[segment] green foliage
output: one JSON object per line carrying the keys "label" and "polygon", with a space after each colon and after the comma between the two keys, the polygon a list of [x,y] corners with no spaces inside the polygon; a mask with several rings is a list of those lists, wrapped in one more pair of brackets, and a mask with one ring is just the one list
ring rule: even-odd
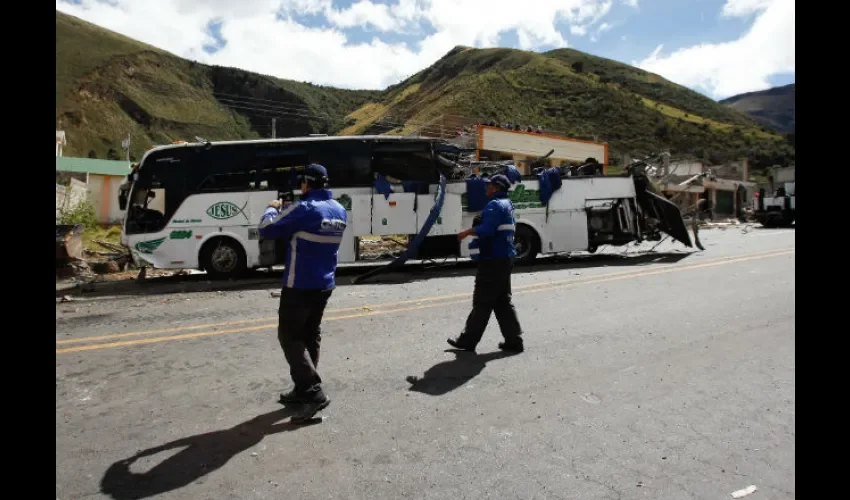
{"label": "green foliage", "polygon": [[236,140],[272,136],[271,117],[277,116],[277,137],[338,132],[346,115],[377,96],[379,92],[338,89],[274,78],[231,68],[212,67],[189,61],[56,11],[56,116],[58,124],[69,133],[64,155],[106,159],[126,156],[120,145],[129,131],[131,138],[131,158],[139,158],[152,146],[180,140],[193,140],[197,136],[212,140]]}
{"label": "green foliage", "polygon": [[83,224],[86,230],[94,229],[99,227],[94,206],[89,200],[84,200],[67,209],[60,209],[59,224],[70,225]]}

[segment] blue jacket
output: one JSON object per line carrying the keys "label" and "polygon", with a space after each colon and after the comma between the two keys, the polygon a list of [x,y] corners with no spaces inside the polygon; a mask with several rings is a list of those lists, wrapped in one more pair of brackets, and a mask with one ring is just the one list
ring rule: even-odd
{"label": "blue jacket", "polygon": [[513,258],[517,255],[514,245],[515,221],[514,209],[507,193],[498,193],[487,204],[481,212],[481,223],[473,228],[475,235],[469,245],[471,258],[476,261],[481,260]]}
{"label": "blue jacket", "polygon": [[538,177],[541,203],[545,206],[548,206],[548,203],[552,195],[560,189],[562,185],[562,180],[560,176],[560,170],[555,167],[539,172]]}
{"label": "blue jacket", "polygon": [[285,257],[285,270],[283,276],[283,287],[288,288],[315,290],[326,290],[335,288],[334,277],[338,260],[338,251],[347,222],[346,212],[342,205],[333,199],[331,191],[324,188],[310,191],[299,200],[280,211],[270,207],[266,210],[258,227],[260,235],[266,239],[289,239]]}

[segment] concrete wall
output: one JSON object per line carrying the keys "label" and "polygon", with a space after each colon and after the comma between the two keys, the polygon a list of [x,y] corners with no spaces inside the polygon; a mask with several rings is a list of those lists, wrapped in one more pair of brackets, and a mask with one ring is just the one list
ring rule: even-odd
{"label": "concrete wall", "polygon": [[83,201],[88,197],[88,193],[86,183],[71,177],[69,186],[56,185],[56,218],[58,222],[62,210],[67,210],[73,207]]}

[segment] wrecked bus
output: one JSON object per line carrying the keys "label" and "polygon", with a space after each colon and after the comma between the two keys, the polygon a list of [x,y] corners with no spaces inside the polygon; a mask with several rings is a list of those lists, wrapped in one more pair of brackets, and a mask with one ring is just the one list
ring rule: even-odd
{"label": "wrecked bus", "polygon": [[[340,264],[360,262],[360,240],[366,236],[409,235],[412,242],[404,259],[469,258],[469,238],[459,243],[455,235],[472,224],[482,207],[483,184],[481,179],[466,175],[451,154],[452,146],[434,138],[385,136],[313,136],[309,137],[243,141],[182,143],[156,147],[146,152],[119,191],[119,205],[125,213],[121,238],[137,265],[161,269],[202,269],[215,278],[233,278],[248,269],[282,265],[286,242],[261,240],[256,227],[270,200],[297,197],[295,178],[308,163],[320,163],[328,169],[333,195],[347,210],[348,223],[339,252]],[[601,245],[621,245],[646,240],[658,240],[662,231],[690,248],[692,244],[678,207],[646,188],[647,180],[640,172],[608,177],[591,168],[592,174],[572,176],[549,169],[539,174],[522,176],[511,188],[517,223],[515,238],[519,262],[531,262],[537,255],[595,250]]]}

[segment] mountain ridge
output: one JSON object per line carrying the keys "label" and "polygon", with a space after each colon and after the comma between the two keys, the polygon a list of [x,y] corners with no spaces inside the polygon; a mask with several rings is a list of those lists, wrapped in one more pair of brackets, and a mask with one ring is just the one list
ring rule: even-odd
{"label": "mountain ridge", "polygon": [[734,110],[751,117],[760,123],[782,133],[795,133],[795,96],[796,90],[795,83],[792,83],[760,91],[744,93],[724,99],[719,102]]}
{"label": "mountain ridge", "polygon": [[57,11],[57,119],[68,134],[67,155],[112,158],[119,156],[121,139],[131,134],[131,157],[137,158],[152,145],[200,136],[212,140],[272,137],[271,122],[275,117],[277,138],[314,133],[341,134],[386,133],[439,133],[480,120],[538,126],[577,138],[595,138],[609,143],[614,164],[625,153],[633,155],[664,149],[716,163],[746,157],[756,166],[793,161],[794,149],[783,137],[747,116],[691,90],[634,67],[567,48],[539,53],[502,48],[482,49],[457,46],[429,67],[382,91],[338,89],[190,61]]}

